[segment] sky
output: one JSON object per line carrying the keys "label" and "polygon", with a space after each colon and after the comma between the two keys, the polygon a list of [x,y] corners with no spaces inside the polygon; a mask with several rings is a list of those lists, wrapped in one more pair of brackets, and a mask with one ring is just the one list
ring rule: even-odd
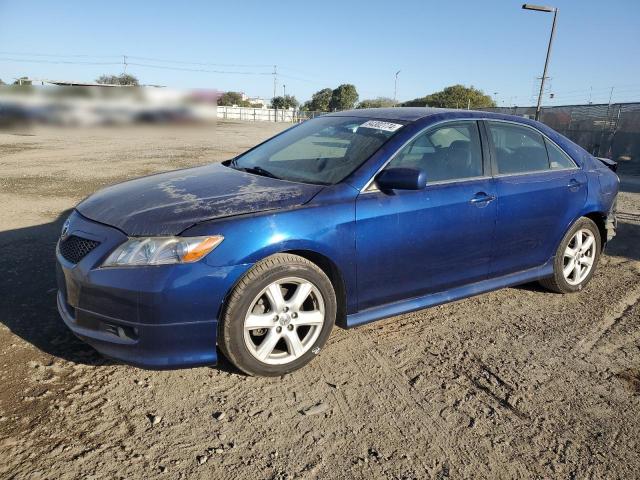
{"label": "sky", "polygon": [[[112,0],[108,2],[0,0],[0,79],[8,82],[20,76],[60,80],[91,81],[105,73],[120,74],[123,70],[123,55],[127,55],[127,72],[136,75],[142,83],[181,88],[199,88],[242,91],[250,96],[273,97],[273,65],[277,65],[277,94],[294,94],[298,100],[305,101],[317,90],[345,83],[355,83],[361,98],[394,97],[394,78],[398,69],[397,98],[401,101],[426,95],[453,84],[472,85],[495,97],[498,105],[533,105],[537,82],[542,73],[553,14],[521,10],[522,0],[444,1],[397,0],[321,1],[151,1],[145,2]],[[613,89],[612,101],[640,101],[640,0],[547,0],[560,10],[548,74],[550,80],[543,104],[607,103]]]}

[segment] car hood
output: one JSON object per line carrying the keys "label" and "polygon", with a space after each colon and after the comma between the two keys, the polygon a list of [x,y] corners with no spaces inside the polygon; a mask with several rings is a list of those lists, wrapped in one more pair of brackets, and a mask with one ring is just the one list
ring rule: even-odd
{"label": "car hood", "polygon": [[233,169],[219,163],[205,166],[169,172],[141,178],[107,187],[84,200],[76,208],[84,216],[91,220],[116,227],[128,235],[133,236],[176,235],[193,225],[203,221],[249,213],[288,208],[301,205],[312,199],[323,187],[315,185],[303,184],[254,175]]}

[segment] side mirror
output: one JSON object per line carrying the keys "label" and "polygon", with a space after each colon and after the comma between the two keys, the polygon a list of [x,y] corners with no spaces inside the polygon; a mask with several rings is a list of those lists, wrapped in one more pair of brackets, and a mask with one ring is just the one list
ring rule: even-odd
{"label": "side mirror", "polygon": [[422,170],[413,168],[399,168],[391,168],[383,170],[376,178],[376,183],[379,189],[383,191],[394,190],[420,190],[425,188],[427,183],[426,173]]}

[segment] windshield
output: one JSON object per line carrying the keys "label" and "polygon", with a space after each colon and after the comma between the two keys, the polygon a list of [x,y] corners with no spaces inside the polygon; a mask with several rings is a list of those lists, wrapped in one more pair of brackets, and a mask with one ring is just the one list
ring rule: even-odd
{"label": "windshield", "polygon": [[256,174],[292,181],[327,185],[340,182],[362,164],[399,130],[404,124],[394,122],[380,121],[354,117],[325,116],[307,121],[291,129],[238,157],[229,163],[230,167]]}

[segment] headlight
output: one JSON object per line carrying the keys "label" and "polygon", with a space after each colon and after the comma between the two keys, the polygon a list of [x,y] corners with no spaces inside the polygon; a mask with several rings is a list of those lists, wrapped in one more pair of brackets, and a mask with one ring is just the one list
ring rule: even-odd
{"label": "headlight", "polygon": [[102,267],[155,265],[185,263],[194,263],[205,256],[222,242],[225,237],[219,236],[204,236],[202,237],[159,237],[131,238],[115,249],[105,261]]}

